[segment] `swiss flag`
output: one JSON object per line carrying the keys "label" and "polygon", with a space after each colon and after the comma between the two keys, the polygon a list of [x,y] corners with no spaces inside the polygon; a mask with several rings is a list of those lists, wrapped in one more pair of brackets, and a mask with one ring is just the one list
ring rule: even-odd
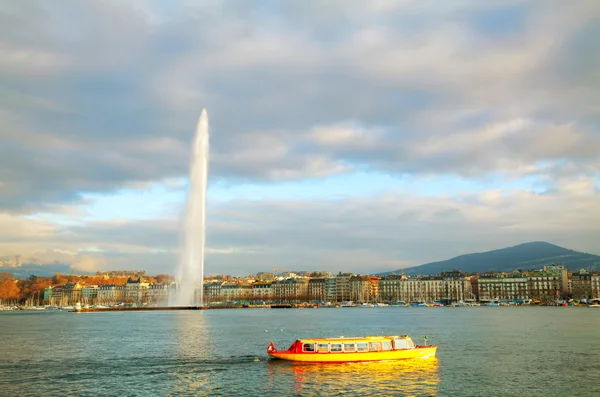
{"label": "swiss flag", "polygon": [[271,341],[268,347],[267,352],[271,352],[275,351],[275,347],[272,341]]}

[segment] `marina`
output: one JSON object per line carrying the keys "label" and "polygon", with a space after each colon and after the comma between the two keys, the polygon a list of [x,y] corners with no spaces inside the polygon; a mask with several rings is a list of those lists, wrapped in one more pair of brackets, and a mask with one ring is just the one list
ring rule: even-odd
{"label": "marina", "polygon": [[371,304],[363,303],[359,304],[352,302],[336,303],[326,302],[318,304],[309,302],[294,304],[236,303],[182,306],[118,305],[109,306],[97,305],[53,306],[49,305],[43,306],[0,305],[0,311],[33,311],[37,312],[52,311],[61,311],[81,313],[100,312],[123,312],[146,311],[174,311],[236,309],[328,309],[350,308],[373,309],[383,308],[392,310],[405,309],[448,308],[508,307],[519,308],[531,307],[582,308],[600,308],[600,300],[595,299],[587,301],[553,301],[542,304],[538,302],[508,301],[499,301],[479,302],[471,301],[465,302],[461,301],[445,305],[438,302],[414,302],[409,305],[403,302],[386,304]]}

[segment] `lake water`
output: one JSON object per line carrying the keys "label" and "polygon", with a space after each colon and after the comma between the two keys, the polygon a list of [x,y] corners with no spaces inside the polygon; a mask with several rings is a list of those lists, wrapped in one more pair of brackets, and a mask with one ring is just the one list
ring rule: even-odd
{"label": "lake water", "polygon": [[[331,395],[358,396],[600,396],[600,309],[570,307],[387,308],[300,309],[256,309],[189,311],[84,313],[48,312],[0,312],[0,396],[93,396],[182,396],[186,395],[217,396],[327,396]],[[438,345],[437,359],[390,362],[325,365],[299,364],[267,359],[266,349],[271,339],[278,348],[287,348],[295,339],[305,337],[383,335],[408,334],[419,344],[427,334],[429,343]]]}

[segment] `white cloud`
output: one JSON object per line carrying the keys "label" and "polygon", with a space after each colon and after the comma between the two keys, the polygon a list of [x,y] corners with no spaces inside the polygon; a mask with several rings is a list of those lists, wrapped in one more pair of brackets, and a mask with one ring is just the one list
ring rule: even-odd
{"label": "white cloud", "polygon": [[69,59],[59,54],[39,50],[10,48],[0,46],[0,51],[3,55],[0,59],[0,71],[23,74],[52,74],[64,70],[69,64]]}
{"label": "white cloud", "polygon": [[[206,272],[241,274],[285,266],[292,269],[340,271],[344,270],[365,273],[393,270],[404,265],[416,265],[465,253],[489,250],[529,241],[545,240],[568,248],[595,253],[600,236],[600,209],[594,180],[589,177],[562,183],[551,193],[537,194],[524,190],[495,190],[455,196],[424,196],[404,191],[391,191],[381,197],[359,197],[331,200],[291,201],[272,200],[258,201],[233,200],[211,204],[208,229]],[[14,230],[23,230],[24,236],[12,235],[17,240],[26,239],[27,243],[0,243],[0,250],[12,254],[7,248],[16,246],[21,255],[39,258],[58,257],[77,268],[139,268],[141,263],[151,272],[174,272],[177,261],[179,231],[177,223],[171,220],[155,221],[92,221],[79,225],[64,225],[60,227],[36,222],[36,228],[47,232],[35,234],[28,231],[32,223],[16,217],[4,217],[3,227],[11,223]]]}
{"label": "white cloud", "polygon": [[[94,223],[84,218],[92,197],[162,184],[181,190],[186,175],[193,128],[201,107],[207,107],[211,116],[211,180],[226,184],[255,183],[284,188],[280,183],[309,180],[366,170],[398,177],[450,176],[475,185],[488,178],[499,181],[496,190],[474,189],[457,197],[396,191],[377,198],[331,201],[327,188],[313,201],[253,203],[238,199],[214,210],[209,262],[232,270],[290,261],[290,267],[309,264],[338,269],[386,268],[394,263],[414,263],[536,239],[548,239],[575,249],[592,250],[598,238],[597,180],[600,162],[598,50],[598,1],[551,1],[422,2],[400,1],[282,3],[276,10],[237,2],[70,2],[56,7],[40,2],[11,2],[0,5],[0,80],[0,214],[0,250],[71,262],[85,268],[117,266],[167,269],[177,246],[177,221],[170,219]],[[96,247],[98,254],[83,256],[88,247]],[[509,191],[504,184],[522,188]]]}

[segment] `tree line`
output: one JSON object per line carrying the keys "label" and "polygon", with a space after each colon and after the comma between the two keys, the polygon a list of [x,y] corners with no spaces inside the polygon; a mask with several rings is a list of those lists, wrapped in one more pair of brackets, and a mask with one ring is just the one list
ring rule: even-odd
{"label": "tree line", "polygon": [[[55,287],[78,282],[83,285],[106,285],[110,284],[119,285],[125,285],[129,276],[122,276],[112,277],[92,275],[71,275],[57,274],[51,277],[43,277],[32,275],[25,279],[15,279],[11,273],[5,272],[0,272],[0,302],[7,302],[22,303],[30,299],[35,299],[39,296],[41,302],[43,299],[44,290],[50,286]],[[143,276],[144,282],[155,283],[163,283],[173,281],[173,277],[166,274],[160,274],[156,276]]]}

